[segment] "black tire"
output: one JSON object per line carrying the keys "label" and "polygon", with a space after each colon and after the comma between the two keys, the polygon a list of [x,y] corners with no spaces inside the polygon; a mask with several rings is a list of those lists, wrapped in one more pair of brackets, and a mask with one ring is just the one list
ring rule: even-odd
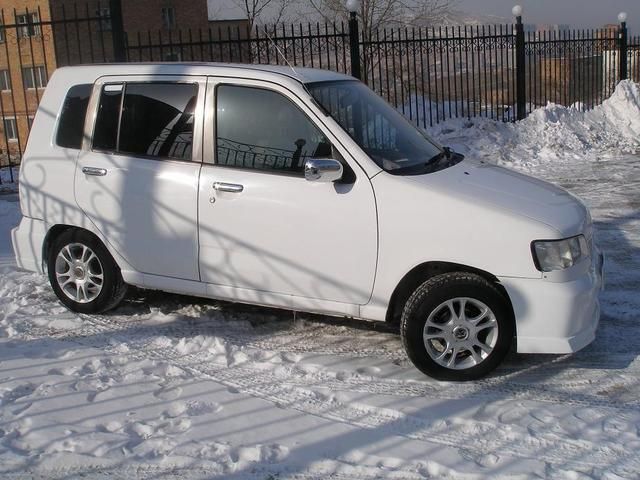
{"label": "black tire", "polygon": [[[59,300],[68,308],[75,312],[90,314],[105,312],[114,308],[120,303],[126,294],[127,286],[123,280],[119,268],[101,241],[92,234],[86,231],[77,229],[68,229],[54,239],[47,260],[48,274],[50,283]],[[80,301],[75,301],[63,290],[56,273],[56,262],[60,262],[57,257],[64,248],[72,245],[75,252],[79,249],[78,245],[87,247],[94,253],[98,263],[92,260],[92,265],[99,266],[102,273],[102,280],[97,296],[89,301],[87,295]],[[94,276],[93,281],[99,282]]]}
{"label": "black tire", "polygon": [[[439,380],[458,381],[469,381],[485,376],[499,365],[507,354],[511,346],[514,334],[514,322],[511,308],[504,296],[495,285],[478,275],[461,272],[451,272],[432,277],[415,290],[406,303],[401,317],[401,335],[404,347],[410,359],[417,368],[427,375]],[[497,340],[494,329],[492,334],[493,350],[487,354],[478,348],[474,347],[477,356],[487,355],[480,362],[472,358],[469,349],[454,356],[470,366],[458,369],[450,368],[437,362],[428,352],[423,335],[428,318],[433,312],[435,316],[442,311],[446,311],[442,304],[455,298],[468,298],[482,303],[489,308],[495,317],[497,328]],[[453,343],[447,343],[445,348],[443,340],[428,340],[432,352],[455,351],[446,347],[456,342],[455,335],[446,331]],[[442,360],[453,357],[452,352]],[[468,308],[474,308],[474,304],[470,302]],[[459,312],[461,303],[457,303]],[[441,333],[436,328],[435,333]],[[467,331],[467,337],[472,334]],[[448,324],[443,321],[442,325]]]}

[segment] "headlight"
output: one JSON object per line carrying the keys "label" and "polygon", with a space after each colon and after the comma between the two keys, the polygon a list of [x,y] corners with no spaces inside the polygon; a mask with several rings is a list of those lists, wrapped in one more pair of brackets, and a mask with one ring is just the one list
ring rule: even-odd
{"label": "headlight", "polygon": [[545,272],[556,270],[562,270],[570,267],[577,263],[582,259],[589,256],[590,254],[587,242],[583,235],[580,235],[566,239],[554,241],[534,241],[532,247],[534,262],[539,270]]}

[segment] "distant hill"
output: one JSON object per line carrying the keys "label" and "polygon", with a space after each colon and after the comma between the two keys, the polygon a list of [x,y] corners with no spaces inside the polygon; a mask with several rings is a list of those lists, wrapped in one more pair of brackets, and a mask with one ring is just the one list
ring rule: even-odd
{"label": "distant hill", "polygon": [[487,25],[513,23],[513,20],[509,18],[492,15],[473,14],[458,10],[444,15],[438,20],[438,25],[446,26],[447,25]]}
{"label": "distant hill", "polygon": [[[473,14],[459,10],[455,10],[441,15],[431,21],[428,22],[428,26],[475,25],[486,25],[511,23],[513,19],[492,15]],[[230,0],[208,0],[209,20],[234,20],[246,17],[246,12],[241,6],[241,2]],[[313,9],[305,8],[305,0],[301,0],[300,4],[293,4],[289,11],[288,20],[295,22],[303,19],[308,20],[319,19],[320,16]],[[270,7],[266,9],[264,17],[267,19],[274,8]],[[414,23],[410,21],[406,23]]]}

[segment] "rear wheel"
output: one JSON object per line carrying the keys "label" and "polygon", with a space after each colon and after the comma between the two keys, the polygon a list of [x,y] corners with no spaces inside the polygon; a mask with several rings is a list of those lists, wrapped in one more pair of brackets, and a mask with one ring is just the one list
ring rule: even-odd
{"label": "rear wheel", "polygon": [[54,240],[48,259],[48,273],[50,282],[54,291],[61,302],[71,310],[82,313],[100,313],[116,307],[120,303],[126,292],[126,285],[123,280],[118,267],[105,247],[94,235],[82,230],[66,230]]}
{"label": "rear wheel", "polygon": [[423,283],[407,301],[402,315],[401,332],[404,345],[410,360],[424,373],[437,379],[459,381],[472,380],[483,376],[495,369],[508,353],[514,334],[512,314],[506,300],[497,287],[478,275],[459,272],[454,272],[436,276]]}

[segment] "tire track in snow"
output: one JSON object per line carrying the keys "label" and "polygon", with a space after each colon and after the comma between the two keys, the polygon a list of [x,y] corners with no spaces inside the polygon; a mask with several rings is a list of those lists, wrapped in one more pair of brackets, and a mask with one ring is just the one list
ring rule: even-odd
{"label": "tire track in snow", "polygon": [[[308,388],[323,388],[339,391],[408,397],[422,397],[443,399],[484,398],[492,399],[500,395],[508,398],[574,406],[604,408],[618,412],[640,411],[640,397],[622,401],[581,391],[586,388],[592,391],[594,387],[593,370],[591,377],[586,380],[579,370],[545,364],[543,373],[531,375],[523,369],[517,369],[500,377],[489,378],[467,383],[428,382],[410,381],[362,375],[338,375],[334,372],[319,370],[311,374],[297,370],[296,364],[285,365],[273,364],[279,367],[278,372],[269,374],[279,383],[285,382],[293,387]],[[221,331],[218,325],[213,329],[194,330],[190,327],[188,333],[174,325],[166,326],[132,326],[130,322],[118,322],[102,317],[81,315],[84,322],[79,329],[59,330],[48,328],[32,329],[28,334],[36,338],[49,337],[61,339],[74,336],[76,340],[82,339],[81,343],[102,348],[106,340],[101,335],[109,334],[109,338],[120,333],[121,342],[130,346],[134,343],[144,350],[153,338],[160,337],[179,338],[203,335],[207,336],[214,335],[229,344],[261,350],[266,349],[262,342],[248,342],[242,338],[236,343],[237,334]],[[610,387],[623,388],[618,378],[611,379],[608,371],[603,369],[597,387],[602,391]],[[537,383],[536,377],[550,378],[550,373],[555,367],[562,375],[551,383]],[[244,366],[247,371],[267,375],[264,368],[252,368]],[[346,356],[352,356],[348,350],[340,353]],[[634,380],[633,375],[627,375],[629,383]],[[380,357],[373,352],[370,357]],[[310,349],[314,353],[321,353],[314,349]],[[201,356],[207,352],[197,352]],[[326,353],[333,356],[338,353]],[[629,368],[624,373],[631,373]]]}
{"label": "tire track in snow", "polygon": [[362,428],[379,431],[381,435],[394,435],[414,440],[438,444],[460,449],[462,454],[479,462],[492,455],[498,458],[504,455],[541,460],[550,464],[579,469],[592,468],[624,467],[634,471],[640,471],[640,461],[633,452],[618,444],[596,444],[590,441],[567,438],[545,430],[534,435],[525,431],[519,432],[509,425],[466,419],[429,420],[404,414],[398,411],[339,401],[339,396],[322,393],[326,391],[359,392],[382,395],[417,396],[446,399],[485,396],[493,399],[501,395],[520,400],[524,399],[555,404],[587,406],[598,410],[607,416],[624,416],[630,405],[611,405],[611,401],[576,396],[568,392],[554,392],[528,385],[502,384],[504,379],[442,388],[443,384],[418,384],[371,378],[349,378],[341,380],[317,373],[311,378],[284,375],[253,366],[249,362],[232,367],[207,362],[207,352],[184,354],[179,352],[172,346],[152,346],[153,335],[163,335],[163,327],[142,327],[139,335],[130,329],[114,330],[112,322],[96,317],[83,315],[84,325],[78,330],[48,333],[58,339],[100,348],[110,352],[113,341],[125,343],[130,347],[127,355],[137,360],[153,360],[166,362],[197,378],[204,378],[224,385],[232,390],[271,402],[280,407]]}
{"label": "tire track in snow", "polygon": [[[223,478],[227,475],[233,475],[233,472],[221,472],[220,468],[208,468],[200,466],[166,466],[151,464],[137,464],[132,466],[120,465],[99,467],[87,466],[75,466],[54,468],[41,472],[2,472],[2,480],[84,480],[88,478],[92,480],[182,480],[186,478],[208,480],[215,478]],[[325,480],[329,477],[333,480],[352,480],[356,478],[360,480],[380,480],[380,470],[358,468],[354,474],[329,471],[323,471],[307,473],[287,473],[287,468],[273,469],[266,468],[255,469],[256,471],[242,471],[242,480],[266,480],[270,479],[287,480]],[[419,473],[403,470],[397,471],[385,470],[385,479],[392,480],[423,480],[433,477]],[[475,475],[464,475],[468,480],[481,478]],[[344,468],[343,462],[337,462]]]}
{"label": "tire track in snow", "polygon": [[[634,398],[628,401],[618,401],[607,397],[582,393],[583,388],[593,389],[593,375],[586,380],[579,370],[545,364],[543,373],[530,375],[525,369],[517,369],[500,377],[488,378],[469,383],[423,382],[381,378],[363,375],[336,376],[334,372],[319,370],[311,374],[296,370],[296,364],[278,365],[279,373],[270,373],[279,383],[286,382],[292,386],[304,388],[325,388],[333,390],[396,396],[438,398],[451,400],[478,397],[494,398],[498,395],[525,400],[586,407],[601,407],[618,411],[640,411],[640,398]],[[146,346],[153,337],[187,338],[202,335],[214,335],[228,344],[260,350],[277,351],[277,345],[272,347],[269,343],[247,341],[238,334],[226,332],[218,327],[194,330],[192,325],[186,330],[170,326],[132,326],[129,322],[123,323],[95,316],[82,316],[91,326],[85,324],[80,330],[84,333],[74,330],[72,334],[86,337],[96,334],[122,332],[121,342],[128,344],[134,342]],[[612,384],[620,389],[619,379],[607,379],[611,376],[607,370],[601,369],[602,376],[597,385],[598,389],[605,390]],[[562,373],[561,377],[548,384],[533,383],[538,375],[547,378],[554,373],[549,369]],[[70,331],[56,332],[48,330],[41,335],[68,336]],[[255,368],[255,372],[265,375],[265,368]],[[348,348],[340,354],[347,356],[353,356]],[[307,352],[320,353],[315,348]],[[367,356],[380,357],[374,352]],[[333,351],[327,355],[338,355]],[[197,352],[201,355],[206,352]]]}

